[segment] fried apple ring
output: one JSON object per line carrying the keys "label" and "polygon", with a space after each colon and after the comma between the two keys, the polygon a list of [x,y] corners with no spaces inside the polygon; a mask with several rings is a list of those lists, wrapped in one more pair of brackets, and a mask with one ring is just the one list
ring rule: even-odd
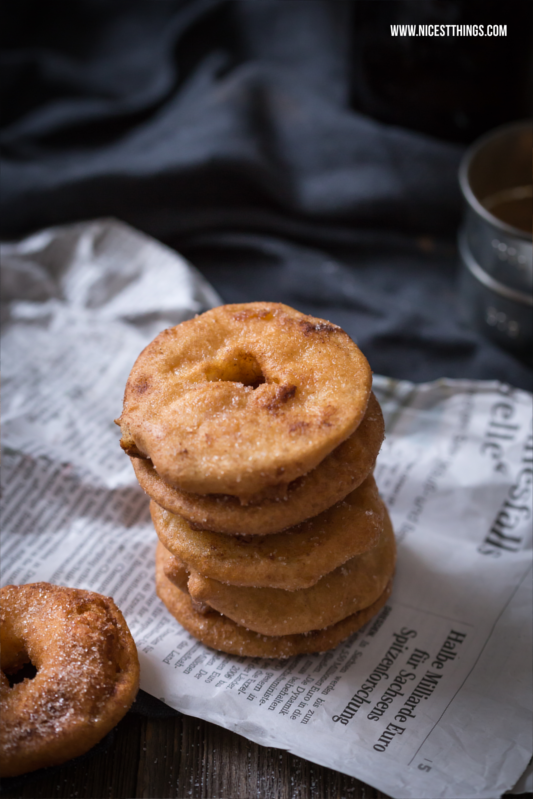
{"label": "fried apple ring", "polygon": [[156,556],[156,589],[158,595],[174,618],[192,635],[206,645],[220,651],[240,656],[284,659],[299,654],[308,654],[326,651],[335,647],[366,624],[385,604],[391,594],[392,580],[387,584],[383,592],[372,605],[347,617],[331,627],[302,634],[275,636],[264,636],[238,625],[230,619],[214,611],[203,614],[195,610],[189,596],[181,591],[165,576],[163,569],[163,548],[159,547]]}
{"label": "fried apple ring", "polygon": [[149,461],[131,458],[132,464],[141,487],[160,506],[170,512],[182,516],[195,528],[233,535],[266,535],[287,529],[321,513],[344,498],[361,484],[372,471],[384,437],[384,424],[381,409],[375,396],[371,394],[366,414],[356,431],[330,454],[312,471],[290,484],[285,497],[280,500],[266,500],[257,505],[242,505],[237,498],[229,496],[200,495],[183,492],[169,486],[161,479]]}
{"label": "fried apple ring", "polygon": [[367,360],[347,334],[339,327],[275,302],[221,306],[163,332],[139,355],[126,384],[123,413],[117,421],[122,431],[121,445],[131,456],[148,458],[166,483],[187,492],[202,494],[221,493],[247,499],[273,486],[285,485],[312,470],[359,426],[369,402],[372,375]]}
{"label": "fried apple ring", "polygon": [[206,605],[250,630],[270,636],[304,633],[310,630],[328,627],[371,604],[377,599],[394,573],[396,550],[393,530],[387,513],[381,539],[373,549],[353,558],[323,577],[311,587],[294,591],[264,587],[239,587],[208,578],[191,569],[187,587],[193,603],[201,607]]}
{"label": "fried apple ring", "polygon": [[150,507],[153,523],[161,543],[190,569],[212,579],[238,586],[265,587],[294,590],[310,587],[324,575],[332,571],[350,559],[374,547],[377,543],[383,528],[385,510],[374,479],[371,475],[364,483],[344,499],[325,512],[284,532],[262,537],[245,538],[204,531],[193,530],[184,519],[161,508],[152,501]]}
{"label": "fried apple ring", "polygon": [[386,514],[383,534],[376,547],[351,559],[322,578],[309,588],[293,591],[264,587],[259,588],[239,587],[213,580],[191,569],[188,584],[188,589],[193,602],[205,604],[244,627],[264,635],[272,636],[304,633],[310,630],[328,627],[375,602],[393,575],[396,555],[395,541],[391,523]]}
{"label": "fried apple ring", "polygon": [[[86,752],[109,732],[125,714],[135,699],[139,682],[139,665],[136,647],[122,614],[111,599],[92,592],[41,583],[3,587],[0,592],[0,636],[1,648],[0,703],[2,722],[0,726],[0,776],[5,777],[15,776],[47,766],[57,765]],[[38,670],[35,677],[10,686],[6,675],[17,671],[28,661]]]}

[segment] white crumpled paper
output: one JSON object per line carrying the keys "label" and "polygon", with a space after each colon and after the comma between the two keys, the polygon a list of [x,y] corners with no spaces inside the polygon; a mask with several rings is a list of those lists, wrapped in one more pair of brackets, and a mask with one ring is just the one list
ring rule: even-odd
{"label": "white crumpled paper", "polygon": [[113,419],[120,414],[125,381],[137,355],[156,333],[222,301],[200,275],[171,250],[118,222],[103,220],[45,231],[3,249],[3,339],[2,584],[43,580],[94,590],[113,596],[124,612],[140,651],[142,688],[180,711],[210,720],[264,745],[285,748],[307,759],[354,776],[395,797],[494,798],[513,787],[532,757],[531,668],[532,663],[531,496],[533,453],[531,395],[501,384],[443,380],[420,386],[378,377],[373,385],[386,417],[387,437],[376,467],[377,483],[390,511],[400,545],[394,595],[374,620],[332,652],[277,661],[232,657],[209,650],[180,628],[155,595],[153,565],[156,536],[149,518],[148,500],[136,483],[128,458],[121,452]]}

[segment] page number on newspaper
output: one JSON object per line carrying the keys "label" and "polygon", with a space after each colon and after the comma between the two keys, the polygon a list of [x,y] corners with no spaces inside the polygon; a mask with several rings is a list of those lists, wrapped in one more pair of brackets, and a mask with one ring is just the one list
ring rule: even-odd
{"label": "page number on newspaper", "polygon": [[[424,763],[419,763],[418,765],[418,769],[422,771],[427,772],[431,771],[431,766],[428,765]],[[430,761],[428,762],[433,762],[431,761]]]}

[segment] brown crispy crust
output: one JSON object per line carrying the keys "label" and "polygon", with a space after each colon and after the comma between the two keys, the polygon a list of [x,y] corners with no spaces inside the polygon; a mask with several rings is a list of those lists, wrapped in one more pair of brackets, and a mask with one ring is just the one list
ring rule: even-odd
{"label": "brown crispy crust", "polygon": [[190,574],[185,563],[178,557],[172,554],[169,550],[164,548],[163,553],[161,557],[163,565],[163,572],[168,579],[178,588],[183,592],[188,594],[188,581]]}
{"label": "brown crispy crust", "polygon": [[192,529],[184,519],[161,508],[153,500],[150,506],[153,523],[160,540],[166,548],[192,569],[207,577],[239,586],[266,587],[293,590],[310,587],[324,575],[332,571],[353,557],[370,549],[377,544],[383,528],[385,510],[374,479],[371,475],[343,500],[321,514],[281,533],[259,537],[240,537]]}
{"label": "brown crispy crust", "polygon": [[168,485],[193,493],[222,493],[247,499],[271,486],[289,483],[313,469],[358,427],[365,413],[371,389],[371,370],[365,358],[349,336],[338,326],[305,315],[277,302],[221,306],[161,333],[139,356],[128,379],[120,423],[124,435],[123,446],[137,457],[137,453],[151,458],[155,469]]}
{"label": "brown crispy crust", "polygon": [[170,512],[183,516],[191,525],[200,529],[232,535],[267,535],[285,530],[321,513],[343,499],[363,482],[372,470],[384,437],[384,423],[379,403],[372,393],[366,414],[355,433],[338,447],[313,470],[290,485],[284,499],[268,499],[259,504],[243,506],[236,497],[226,496],[190,494],[168,486],[159,476],[149,461],[132,460],[134,471],[141,486],[158,505]]}
{"label": "brown crispy crust", "polygon": [[[119,444],[126,454],[132,458],[138,458],[147,461],[150,459],[145,455],[139,451],[132,436],[130,434],[125,424],[123,424],[121,432],[122,434]],[[115,420],[115,424],[119,424],[119,420]]]}
{"label": "brown crispy crust", "polygon": [[[0,686],[0,705],[2,721],[0,728],[0,773],[2,777],[14,776],[48,766],[62,763],[87,751],[106,735],[126,713],[134,700],[139,685],[139,665],[136,647],[122,614],[111,599],[92,592],[39,583],[18,586],[6,586],[0,590],[2,663]],[[5,673],[15,672],[29,660],[37,668],[36,676],[10,687]]]}
{"label": "brown crispy crust", "polygon": [[384,606],[392,591],[392,579],[388,583],[383,592],[372,605],[349,616],[331,627],[302,634],[275,636],[265,636],[249,630],[216,612],[211,612],[205,615],[194,610],[190,597],[181,591],[166,578],[156,556],[156,587],[158,595],[170,612],[188,632],[207,646],[226,653],[241,656],[285,659],[298,654],[308,654],[326,651],[335,647],[363,626]]}

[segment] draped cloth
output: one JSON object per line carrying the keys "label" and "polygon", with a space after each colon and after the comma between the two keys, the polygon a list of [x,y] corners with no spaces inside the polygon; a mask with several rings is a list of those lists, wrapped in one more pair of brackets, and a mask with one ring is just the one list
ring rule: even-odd
{"label": "draped cloth", "polygon": [[501,380],[531,390],[531,368],[462,324],[457,289],[458,261],[455,240],[462,209],[456,174],[464,146],[370,118],[353,107],[353,3],[327,0],[160,0],[43,2],[22,0],[3,6],[3,102],[1,206],[3,238],[16,238],[39,228],[103,216],[117,217],[176,248],[201,270],[226,302],[277,300],[341,325],[363,349],[375,372],[419,382],[445,377]]}

